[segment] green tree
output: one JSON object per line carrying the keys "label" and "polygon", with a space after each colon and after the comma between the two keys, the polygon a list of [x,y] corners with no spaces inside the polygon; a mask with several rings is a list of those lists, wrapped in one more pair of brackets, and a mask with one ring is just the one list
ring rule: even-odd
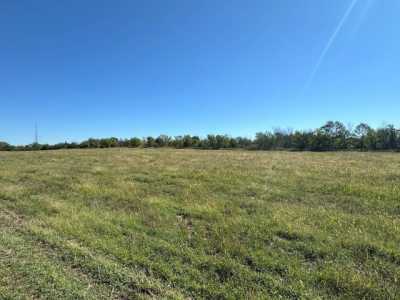
{"label": "green tree", "polygon": [[141,141],[142,140],[136,137],[133,138],[129,139],[128,143],[128,147],[135,148],[140,147],[142,143]]}

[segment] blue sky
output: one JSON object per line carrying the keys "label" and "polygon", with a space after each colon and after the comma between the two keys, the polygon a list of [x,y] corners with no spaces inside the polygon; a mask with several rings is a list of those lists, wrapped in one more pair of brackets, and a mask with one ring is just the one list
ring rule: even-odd
{"label": "blue sky", "polygon": [[277,127],[303,129],[314,128],[331,119],[355,124],[363,120],[377,127],[385,122],[399,125],[400,101],[399,97],[400,85],[400,1],[396,0],[270,0],[237,1],[129,0],[70,0],[66,1],[40,0],[2,0],[0,7],[0,139],[17,144],[33,142],[35,121],[39,123],[40,142],[80,141],[89,137],[126,137],[135,136],[221,133],[250,136],[257,132]]}

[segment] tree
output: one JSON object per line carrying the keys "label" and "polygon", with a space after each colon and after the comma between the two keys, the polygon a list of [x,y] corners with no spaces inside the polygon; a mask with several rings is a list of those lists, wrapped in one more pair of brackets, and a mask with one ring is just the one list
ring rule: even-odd
{"label": "tree", "polygon": [[309,133],[297,131],[292,135],[292,146],[294,149],[303,151],[309,148],[310,138],[311,136],[312,138],[312,133]]}
{"label": "tree", "polygon": [[175,136],[172,142],[171,143],[172,146],[178,149],[182,149],[184,147],[184,143],[183,138],[182,136]]}
{"label": "tree", "polygon": [[193,140],[191,136],[190,135],[186,135],[184,136],[182,141],[183,145],[184,148],[188,148],[192,147],[193,143]]}
{"label": "tree", "polygon": [[310,150],[315,151],[323,151],[332,150],[332,141],[329,135],[322,129],[317,129],[311,136],[309,142],[309,146]]}
{"label": "tree", "polygon": [[220,149],[229,148],[230,146],[230,138],[226,135],[217,135],[215,136],[216,144],[216,149]]}
{"label": "tree", "polygon": [[341,122],[335,121],[329,121],[319,128],[312,131],[296,131],[276,129],[272,132],[258,132],[254,139],[243,137],[231,137],[227,135],[216,135],[210,134],[205,138],[201,138],[197,136],[186,135],[173,138],[166,135],[161,135],[156,138],[150,136],[146,138],[140,139],[135,137],[130,139],[118,139],[115,137],[99,139],[91,138],[80,143],[81,144],[67,142],[50,145],[46,144],[34,144],[18,146],[13,146],[5,142],[0,142],[0,151],[12,151],[52,150],[61,149],[88,148],[131,147],[163,147],[217,149],[238,148],[253,150],[291,149],[298,150],[323,151],[329,151],[350,149],[371,150],[400,150],[400,131],[393,125],[384,126],[375,130],[365,123],[358,124],[354,130],[346,128]]}
{"label": "tree", "polygon": [[382,150],[396,150],[397,148],[397,132],[396,128],[392,125],[385,126],[387,127],[377,129],[376,134],[376,148]]}
{"label": "tree", "polygon": [[136,137],[129,139],[128,143],[128,147],[134,148],[142,146],[140,145],[142,144],[140,139]]}
{"label": "tree", "polygon": [[368,149],[367,138],[368,134],[370,133],[372,129],[371,128],[368,124],[364,123],[359,123],[361,124],[357,125],[354,131],[355,135],[358,140],[358,145],[357,143],[356,147],[362,150],[366,150]]}
{"label": "tree", "polygon": [[347,148],[347,140],[349,136],[349,132],[343,123],[336,121],[337,122],[330,121],[320,128],[319,133],[321,135],[325,135],[327,138],[323,141],[327,143],[325,146],[326,148],[321,150],[342,150]]}
{"label": "tree", "polygon": [[201,140],[199,136],[193,136],[191,137],[192,147],[196,148],[201,147]]}
{"label": "tree", "polygon": [[256,134],[256,135],[254,143],[259,150],[270,150],[273,148],[274,144],[274,138],[272,134],[268,132],[263,133],[261,132],[257,133]]}
{"label": "tree", "polygon": [[218,149],[217,141],[215,135],[209,134],[208,136],[207,134],[207,139],[205,144],[207,148],[216,149]]}
{"label": "tree", "polygon": [[0,141],[0,151],[9,151],[13,149],[13,147],[9,144],[5,142]]}
{"label": "tree", "polygon": [[239,148],[241,148],[246,149],[251,147],[253,143],[253,141],[251,139],[243,137],[240,137],[236,138],[236,139],[238,147]]}
{"label": "tree", "polygon": [[153,137],[149,136],[148,138],[147,136],[145,143],[145,147],[154,147],[156,146],[155,139]]}
{"label": "tree", "polygon": [[171,140],[169,136],[165,135],[161,135],[155,139],[154,144],[155,142],[154,146],[159,147],[164,147],[169,146],[170,140]]}

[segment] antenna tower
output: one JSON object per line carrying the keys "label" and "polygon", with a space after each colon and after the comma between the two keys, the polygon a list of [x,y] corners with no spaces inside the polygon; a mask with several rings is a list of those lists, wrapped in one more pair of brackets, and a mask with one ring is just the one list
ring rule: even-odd
{"label": "antenna tower", "polygon": [[34,143],[37,144],[38,144],[38,126],[36,122],[35,125],[35,138]]}

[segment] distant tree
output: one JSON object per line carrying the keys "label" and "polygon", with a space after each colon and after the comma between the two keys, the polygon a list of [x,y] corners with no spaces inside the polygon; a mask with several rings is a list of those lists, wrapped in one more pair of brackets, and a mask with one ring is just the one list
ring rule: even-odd
{"label": "distant tree", "polygon": [[182,144],[183,148],[189,148],[193,146],[193,140],[191,136],[189,135],[185,135],[182,140]]}
{"label": "distant tree", "polygon": [[171,144],[171,146],[177,149],[182,149],[184,146],[183,137],[181,136],[175,136],[173,140],[172,140],[170,144]]}
{"label": "distant tree", "polygon": [[127,139],[118,139],[118,146],[116,146],[121,148],[125,147],[129,147],[129,140]]}
{"label": "distant tree", "polygon": [[119,143],[119,142],[118,138],[114,137],[110,137],[112,138],[109,138],[109,143],[110,147],[118,147]]}
{"label": "distant tree", "polygon": [[380,150],[396,150],[397,148],[397,132],[396,128],[392,125],[388,125],[388,126],[382,128],[378,128],[375,135],[376,137],[376,148]]}
{"label": "distant tree", "polygon": [[100,140],[92,138],[91,138],[86,142],[88,143],[88,147],[91,148],[99,148],[100,146]]}
{"label": "distant tree", "polygon": [[[67,143],[66,146],[67,149],[75,149],[79,148],[79,144],[78,144],[74,142],[70,142],[72,143]],[[42,144],[42,148],[43,150],[43,146]]]}
{"label": "distant tree", "polygon": [[397,150],[398,146],[398,142],[397,144],[398,138],[398,132],[394,125],[388,125],[386,128],[388,143],[388,148],[392,150]]}
{"label": "distant tree", "polygon": [[215,138],[216,142],[216,146],[215,149],[222,149],[229,148],[230,146],[230,138],[226,135],[216,135]]}
{"label": "distant tree", "polygon": [[238,147],[238,142],[236,138],[231,137],[229,140],[229,148],[232,148],[233,149]]}
{"label": "distant tree", "polygon": [[239,148],[247,149],[252,147],[253,143],[252,139],[243,137],[240,137],[236,138],[236,139],[238,147]]}
{"label": "distant tree", "polygon": [[201,140],[199,136],[192,136],[191,139],[191,143],[192,143],[191,147],[196,148],[201,147]]}
{"label": "distant tree", "polygon": [[170,140],[171,140],[169,136],[165,135],[161,135],[155,139],[154,142],[154,146],[157,147],[164,147],[169,146]]}
{"label": "distant tree", "polygon": [[208,136],[207,134],[207,139],[206,139],[205,144],[207,147],[205,148],[214,149],[218,149],[218,145],[217,143],[216,136],[211,134],[210,134]]}
{"label": "distant tree", "polygon": [[367,124],[363,123],[359,123],[361,124],[357,125],[354,131],[356,137],[358,141],[358,143],[356,146],[356,148],[363,150],[367,150],[368,148],[367,138],[371,131],[372,131],[371,127]]}
{"label": "distant tree", "polygon": [[89,148],[89,143],[86,139],[85,141],[82,141],[79,145],[79,147],[83,149],[88,148]]}
{"label": "distant tree", "polygon": [[[329,121],[323,126],[319,129],[318,133],[320,141],[324,140],[323,141],[324,145],[319,145],[324,148],[319,150],[342,150],[347,148],[347,140],[350,135],[349,131],[347,129],[343,123],[336,121],[337,122]],[[322,135],[325,136],[326,137],[322,137]]]}
{"label": "distant tree", "polygon": [[166,135],[161,135],[156,138],[150,136],[142,140],[138,138],[124,139],[119,139],[114,137],[98,139],[91,138],[78,144],[73,142],[67,142],[50,145],[46,144],[33,144],[22,146],[12,146],[5,142],[0,142],[0,151],[12,151],[52,150],[63,149],[89,148],[132,147],[173,147],[178,148],[229,149],[239,148],[251,150],[263,150],[286,149],[318,151],[328,151],[352,149],[369,150],[400,150],[400,132],[394,125],[390,125],[376,129],[371,128],[368,124],[362,123],[353,128],[346,128],[341,122],[335,121],[329,121],[319,128],[313,131],[294,131],[289,130],[275,129],[272,133],[268,131],[257,133],[254,139],[243,137],[231,137],[227,135],[218,135],[210,134],[203,138],[189,135],[177,136],[173,139]]}
{"label": "distant tree", "polygon": [[257,149],[262,150],[269,150],[273,149],[274,145],[274,135],[268,132],[263,133],[261,132],[257,133],[256,134],[256,135],[254,143]]}
{"label": "distant tree", "polygon": [[5,142],[0,141],[0,151],[10,151],[14,148],[11,145]]}
{"label": "distant tree", "polygon": [[116,138],[103,138],[102,140],[101,138],[99,143],[101,148],[105,148],[116,147],[118,144],[118,139]]}
{"label": "distant tree", "polygon": [[309,144],[312,137],[312,133],[303,132],[299,131],[296,131],[292,136],[292,148],[294,149],[303,151],[308,149],[310,146]]}
{"label": "distant tree", "polygon": [[142,143],[141,139],[140,139],[136,137],[129,139],[128,143],[128,147],[134,148],[139,147],[140,147]]}
{"label": "distant tree", "polygon": [[147,136],[145,143],[145,147],[155,147],[156,145],[155,139],[153,137],[149,136],[148,138]]}

